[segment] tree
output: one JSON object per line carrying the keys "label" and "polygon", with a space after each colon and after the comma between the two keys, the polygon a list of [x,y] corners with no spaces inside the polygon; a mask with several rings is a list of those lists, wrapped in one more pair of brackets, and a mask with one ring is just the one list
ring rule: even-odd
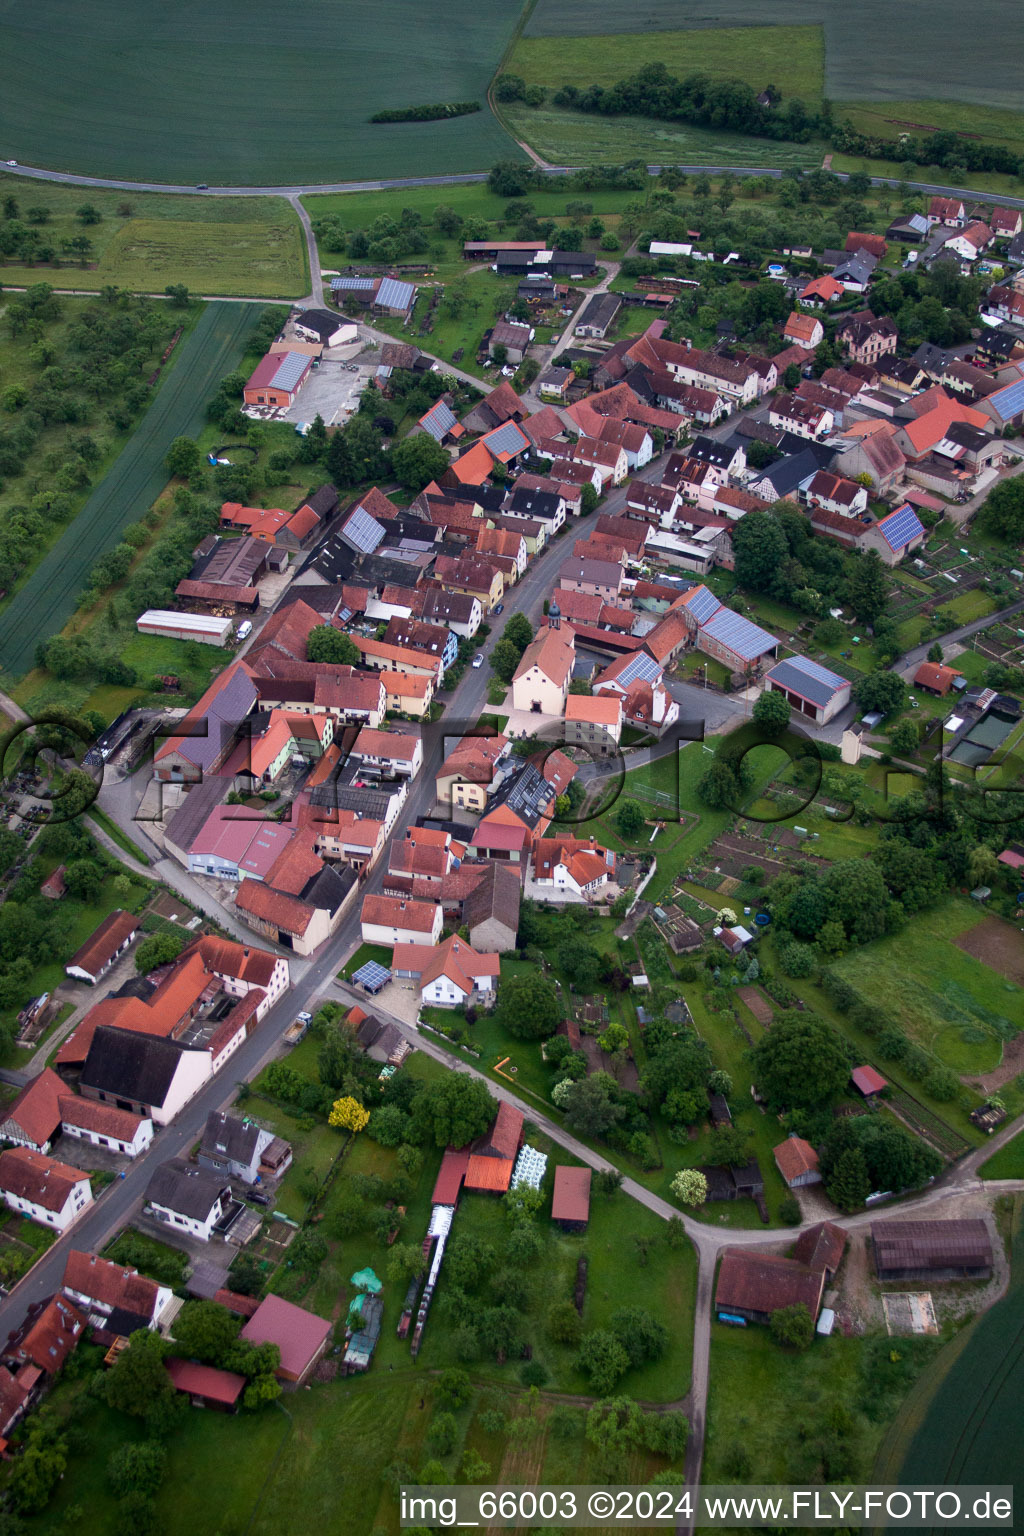
{"label": "tree", "polygon": [[708,1160],[713,1166],[742,1168],[749,1162],[751,1150],[747,1134],[733,1125],[717,1126],[711,1133],[709,1145]]}
{"label": "tree", "polygon": [[769,591],[774,587],[779,571],[788,560],[789,552],[787,540],[778,522],[770,513],[757,511],[747,514],[730,529],[735,557],[735,575],[738,584],[754,591]]}
{"label": "tree", "polygon": [[102,215],[98,209],[91,203],[87,203],[80,206],[76,211],[75,216],[78,221],[85,225],[94,225],[102,221]]}
{"label": "tree", "polygon": [[610,1320],[610,1329],[620,1340],[634,1368],[661,1358],[669,1344],[669,1330],[649,1312],[637,1305],[616,1310]]}
{"label": "tree", "polygon": [[169,299],[172,308],[183,309],[189,306],[190,300],[189,290],[185,284],[172,284],[165,287],[165,294]]}
{"label": "tree", "polygon": [[107,1477],[113,1491],[119,1498],[136,1491],[149,1495],[155,1494],[164,1479],[166,1468],[166,1450],[158,1441],[127,1442],[119,1446],[112,1452],[107,1462]]}
{"label": "tree", "polygon": [[796,1303],[790,1306],[777,1309],[770,1314],[770,1333],[775,1342],[798,1351],[806,1350],[811,1344],[814,1334],[814,1321],[808,1308],[805,1303]]}
{"label": "tree", "polygon": [[521,656],[533,639],[533,627],[525,614],[516,613],[509,618],[504,627],[501,639],[510,641],[516,648]]}
{"label": "tree", "polygon": [[582,1334],[582,1321],[574,1303],[568,1299],[553,1303],[549,1308],[547,1314],[547,1333],[554,1342],[574,1347],[579,1344]]}
{"label": "tree", "polygon": [[510,685],[521,660],[521,654],[512,641],[503,637],[497,641],[491,652],[490,663],[492,670],[503,684]]}
{"label": "tree", "polygon": [[144,975],[162,965],[175,961],[186,946],[192,942],[192,934],[175,929],[167,928],[148,937],[137,946],[135,953],[135,966],[138,974]]}
{"label": "tree", "polygon": [[581,516],[587,516],[592,514],[599,504],[600,494],[592,482],[588,481],[581,487]]}
{"label": "tree", "polygon": [[88,902],[96,897],[103,883],[104,870],[93,858],[83,858],[71,861],[66,865],[64,878],[68,893],[76,899]]}
{"label": "tree", "polygon": [[531,163],[524,161],[506,161],[496,163],[489,172],[487,184],[490,191],[503,198],[517,198],[522,196],[532,188],[537,178],[536,170]]}
{"label": "tree", "polygon": [[1017,544],[1024,542],[1024,482],[1018,477],[999,482],[989,494],[982,507],[977,521],[984,530],[1003,540]]}
{"label": "tree", "polygon": [[937,640],[930,648],[927,654],[927,660],[932,663],[938,664],[942,664],[943,660],[943,648]]}
{"label": "tree", "polygon": [[781,734],[789,724],[791,713],[791,704],[781,691],[764,689],[755,702],[751,713],[754,721],[767,735],[776,736]]}
{"label": "tree", "polygon": [[179,436],[173,441],[164,461],[171,476],[187,479],[198,471],[203,461],[202,455],[197,443],[193,439],[186,436]]}
{"label": "tree", "polygon": [[420,1276],[424,1273],[425,1263],[421,1245],[396,1243],[390,1251],[387,1267],[387,1280],[397,1287],[407,1284],[412,1279]]}
{"label": "tree", "polygon": [[646,816],[643,808],[636,800],[629,798],[620,803],[616,817],[616,825],[618,830],[626,840],[632,841],[637,839],[643,831],[646,825]]}
{"label": "tree", "polygon": [[110,1407],[135,1417],[149,1419],[175,1397],[175,1389],[164,1367],[168,1347],[158,1333],[143,1328],[130,1336],[129,1346],[120,1353],[104,1380],[104,1395]]}
{"label": "tree", "polygon": [[990,884],[997,880],[1004,870],[994,851],[986,845],[982,844],[972,849],[968,857],[967,866],[968,878],[973,886]]}
{"label": "tree", "polygon": [[500,1022],[511,1033],[522,1039],[545,1039],[554,1034],[562,1016],[562,1009],[553,986],[536,970],[510,978],[500,988],[497,1014]]}
{"label": "tree", "polygon": [[629,1357],[619,1338],[609,1330],[597,1329],[584,1336],[577,1359],[578,1366],[589,1377],[592,1390],[597,1397],[609,1396],[630,1365]]}
{"label": "tree", "polygon": [[696,1208],[702,1206],[707,1198],[707,1179],[699,1170],[692,1168],[685,1168],[678,1171],[671,1182],[670,1189],[673,1196],[682,1203]]}
{"label": "tree", "polygon": [[852,1212],[863,1207],[871,1188],[866,1162],[862,1151],[857,1147],[850,1147],[839,1156],[826,1187],[829,1197],[843,1212]]}
{"label": "tree", "polygon": [[206,1364],[220,1367],[237,1342],[241,1325],[239,1319],[222,1306],[212,1301],[191,1301],[185,1303],[175,1320],[175,1344],[181,1354],[187,1358],[194,1358]]}
{"label": "tree", "polygon": [[566,1123],[573,1132],[584,1137],[598,1137],[603,1135],[623,1117],[624,1109],[616,1100],[617,1085],[608,1073],[596,1072],[574,1084],[565,1106]]}
{"label": "tree", "polygon": [[436,1146],[460,1148],[485,1131],[495,1116],[494,1104],[485,1084],[481,1080],[451,1071],[438,1081],[422,1088],[413,1103],[413,1121],[423,1135],[431,1138]]}
{"label": "tree", "polygon": [[914,752],[919,744],[919,733],[917,725],[913,720],[905,719],[899,721],[894,725],[889,734],[890,743],[893,751],[899,754],[909,754]]}
{"label": "tree", "polygon": [[448,454],[429,434],[423,433],[415,437],[407,438],[396,444],[392,451],[392,461],[395,475],[401,485],[407,489],[417,493],[444,473],[450,462]]}
{"label": "tree", "polygon": [[370,1113],[354,1097],[346,1096],[336,1100],[333,1104],[328,1117],[329,1126],[341,1128],[357,1133],[365,1128],[370,1119]]}
{"label": "tree", "polygon": [[466,1372],[455,1368],[450,1368],[442,1373],[437,1386],[437,1396],[450,1408],[459,1409],[468,1403],[472,1395],[472,1383]]}
{"label": "tree", "polygon": [[67,1442],[62,1436],[50,1442],[31,1440],[15,1462],[7,1483],[8,1492],[16,1510],[31,1514],[44,1508],[57,1484],[63,1476],[67,1465]]}
{"label": "tree", "polygon": [[876,552],[872,550],[866,553],[851,555],[846,564],[846,598],[857,618],[866,623],[871,623],[883,613],[887,605],[889,592],[889,580],[885,568]]}
{"label": "tree", "polygon": [[454,1448],[458,1433],[457,1421],[451,1411],[443,1411],[435,1414],[428,1429],[427,1443],[431,1450],[439,1456],[447,1456]]}
{"label": "tree", "polygon": [[903,680],[895,673],[883,670],[867,674],[857,679],[852,688],[852,697],[862,713],[877,711],[887,715],[904,707],[906,690]]}
{"label": "tree", "polygon": [[848,1083],[851,1064],[847,1044],[832,1025],[811,1013],[783,1015],[763,1037],[751,1053],[754,1079],[763,1095],[771,1105],[782,1108],[818,1108],[827,1106],[840,1096]]}
{"label": "tree", "polygon": [[315,662],[324,662],[341,665],[359,665],[362,658],[359,650],[349,636],[327,624],[312,629],[307,639],[307,660]]}

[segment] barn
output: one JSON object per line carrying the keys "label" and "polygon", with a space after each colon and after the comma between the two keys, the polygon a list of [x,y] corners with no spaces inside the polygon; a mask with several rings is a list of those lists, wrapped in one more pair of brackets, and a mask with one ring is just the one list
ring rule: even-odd
{"label": "barn", "polygon": [[195,614],[171,610],[147,609],[136,621],[138,633],[187,641],[191,640],[220,647],[227,645],[233,626],[233,618],[202,614]]}
{"label": "barn", "polygon": [[789,702],[795,713],[819,725],[827,723],[849,704],[851,693],[851,683],[826,668],[804,656],[794,655],[778,662],[766,675],[766,686],[769,691],[781,693]]}
{"label": "barn", "polygon": [[985,1222],[980,1219],[925,1221],[889,1221],[871,1224],[871,1245],[878,1280],[916,1280],[929,1282],[957,1279],[986,1279],[991,1276],[993,1259],[991,1239]]}

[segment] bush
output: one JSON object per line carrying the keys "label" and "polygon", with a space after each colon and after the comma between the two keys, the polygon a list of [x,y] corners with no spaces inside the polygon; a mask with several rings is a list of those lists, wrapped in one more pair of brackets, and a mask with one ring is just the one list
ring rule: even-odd
{"label": "bush", "polygon": [[802,1219],[802,1213],[797,1197],[790,1192],[783,1199],[780,1203],[779,1211],[780,1219],[787,1225],[794,1226],[799,1225]]}

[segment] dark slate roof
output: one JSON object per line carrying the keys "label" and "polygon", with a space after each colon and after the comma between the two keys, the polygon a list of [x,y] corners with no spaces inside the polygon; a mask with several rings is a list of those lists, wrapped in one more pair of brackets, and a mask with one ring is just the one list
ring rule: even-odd
{"label": "dark slate roof", "polygon": [[81,1076],[81,1085],[144,1104],[161,1105],[169,1089],[184,1048],[174,1041],[102,1024],[95,1031]]}
{"label": "dark slate roof", "polygon": [[765,479],[769,481],[779,496],[784,497],[796,489],[802,481],[813,475],[821,467],[816,456],[806,449],[800,452],[776,462],[760,475],[757,483]]}
{"label": "dark slate roof", "polygon": [[174,1158],[156,1167],[147,1187],[146,1198],[148,1202],[162,1206],[181,1215],[205,1221],[225,1187],[223,1176],[208,1170],[192,1165],[179,1158]]}
{"label": "dark slate roof", "polygon": [[200,1154],[223,1157],[245,1164],[249,1163],[254,1155],[260,1131],[255,1122],[244,1120],[221,1111],[212,1111],[208,1116],[200,1147]]}
{"label": "dark slate roof", "polygon": [[307,883],[301,893],[301,900],[319,909],[325,910],[332,914],[339,910],[357,880],[356,872],[348,865],[341,868],[326,863]]}
{"label": "dark slate roof", "polygon": [[518,928],[521,887],[518,875],[504,863],[491,863],[486,866],[485,874],[467,897],[463,906],[463,922],[470,928],[494,918],[515,934]]}
{"label": "dark slate roof", "polygon": [[818,707],[825,707],[838,692],[848,685],[846,680],[806,657],[797,655],[776,663],[768,675],[771,680],[793,691]]}

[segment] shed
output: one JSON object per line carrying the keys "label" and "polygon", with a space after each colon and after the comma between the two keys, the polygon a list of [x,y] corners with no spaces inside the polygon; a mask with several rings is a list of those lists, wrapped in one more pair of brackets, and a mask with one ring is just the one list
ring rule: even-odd
{"label": "shed", "polygon": [[818,1156],[814,1148],[804,1139],[795,1135],[789,1137],[773,1149],[773,1154],[780,1173],[790,1189],[821,1182],[821,1176],[818,1166]]}
{"label": "shed", "polygon": [[851,1081],[855,1089],[866,1099],[871,1099],[889,1086],[887,1080],[873,1067],[869,1065],[864,1065],[854,1068],[851,1072]]}
{"label": "shed", "polygon": [[871,1224],[871,1241],[877,1275],[880,1280],[918,1279],[931,1281],[966,1278],[989,1278],[992,1271],[992,1248],[988,1228],[982,1219],[891,1221]]}
{"label": "shed", "polygon": [[283,1380],[300,1384],[305,1381],[325,1351],[331,1330],[331,1324],[318,1316],[271,1293],[266,1297],[252,1317],[244,1325],[239,1336],[253,1344],[270,1343],[277,1345],[280,1352],[280,1364],[276,1374]]}
{"label": "shed", "polygon": [[194,1406],[211,1408],[226,1412],[237,1411],[239,1400],[246,1386],[246,1378],[239,1374],[171,1356],[164,1362],[166,1370],[176,1390],[188,1394]]}
{"label": "shed", "polygon": [[588,1225],[591,1182],[592,1175],[590,1168],[559,1165],[555,1167],[552,1218],[564,1231],[577,1232],[585,1230]]}

